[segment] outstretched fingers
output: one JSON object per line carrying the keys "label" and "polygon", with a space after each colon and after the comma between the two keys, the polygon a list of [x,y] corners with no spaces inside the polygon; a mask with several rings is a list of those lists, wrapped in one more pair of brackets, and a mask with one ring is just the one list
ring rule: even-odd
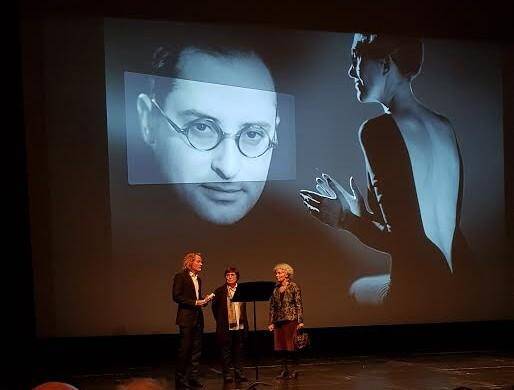
{"label": "outstretched fingers", "polygon": [[364,200],[362,193],[361,193],[359,188],[356,184],[354,179],[352,175],[350,178],[350,187],[352,191],[354,199],[355,199],[360,202]]}
{"label": "outstretched fingers", "polygon": [[315,192],[307,190],[300,190],[300,196],[306,208],[307,208],[310,213],[319,213],[319,207],[321,203],[321,195]]}
{"label": "outstretched fingers", "polygon": [[313,202],[319,204],[324,196],[323,195],[313,191],[307,190],[300,190],[300,194],[301,198],[305,201]]}
{"label": "outstretched fingers", "polygon": [[309,203],[307,201],[303,201],[303,202],[305,206],[308,210],[309,212],[314,213],[319,213],[319,209],[313,206]]}
{"label": "outstretched fingers", "polygon": [[340,196],[344,197],[347,202],[348,202],[352,199],[354,199],[352,194],[345,190],[342,185],[341,185],[334,179],[330,176],[324,173],[322,175],[330,187],[335,193],[338,197]]}

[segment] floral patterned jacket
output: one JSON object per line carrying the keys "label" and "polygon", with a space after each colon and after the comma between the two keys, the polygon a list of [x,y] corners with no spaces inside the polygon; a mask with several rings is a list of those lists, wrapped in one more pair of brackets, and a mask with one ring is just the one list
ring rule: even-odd
{"label": "floral patterned jacket", "polygon": [[278,285],[276,286],[270,300],[270,323],[275,323],[281,321],[296,321],[299,323],[303,323],[303,307],[300,287],[295,283],[291,281],[287,286],[284,292],[282,300]]}

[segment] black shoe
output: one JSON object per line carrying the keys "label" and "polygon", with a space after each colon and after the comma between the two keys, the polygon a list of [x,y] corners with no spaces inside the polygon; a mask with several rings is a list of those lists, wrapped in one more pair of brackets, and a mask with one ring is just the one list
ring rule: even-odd
{"label": "black shoe", "polygon": [[190,388],[202,388],[204,387],[202,383],[197,379],[191,379],[190,378],[189,383]]}
{"label": "black shoe", "polygon": [[231,383],[233,382],[233,378],[232,377],[227,375],[228,376],[224,376],[224,383]]}

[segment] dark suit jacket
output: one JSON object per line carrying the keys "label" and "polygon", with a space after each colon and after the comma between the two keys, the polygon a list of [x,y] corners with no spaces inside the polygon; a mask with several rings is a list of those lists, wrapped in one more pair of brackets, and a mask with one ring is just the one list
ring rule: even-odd
{"label": "dark suit jacket", "polygon": [[[225,284],[215,289],[215,296],[212,302],[212,306],[211,306],[214,317],[216,321],[216,333],[218,342],[222,344],[226,341],[230,331],[228,321],[227,294],[227,288]],[[246,303],[242,302],[241,308],[240,321],[244,324],[244,328],[245,334],[248,330],[248,323],[246,311]]]}
{"label": "dark suit jacket", "polygon": [[[199,321],[202,328],[204,323],[202,308],[195,305],[196,299],[196,294],[194,284],[188,270],[184,270],[183,272],[177,273],[174,277],[172,293],[174,301],[179,304],[176,320],[176,324],[180,326],[195,326]],[[199,297],[202,298],[201,289],[201,280],[198,276],[199,290]]]}

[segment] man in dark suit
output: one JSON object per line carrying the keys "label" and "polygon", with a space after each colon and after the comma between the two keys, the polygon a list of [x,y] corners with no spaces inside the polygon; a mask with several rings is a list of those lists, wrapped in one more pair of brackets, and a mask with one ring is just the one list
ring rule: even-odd
{"label": "man in dark suit", "polygon": [[221,348],[221,357],[223,372],[224,382],[229,383],[233,381],[233,377],[230,374],[230,366],[233,365],[234,369],[234,376],[236,381],[241,382],[248,381],[243,373],[241,360],[244,340],[248,330],[248,324],[246,312],[246,303],[242,302],[233,302],[232,299],[237,288],[237,282],[240,276],[237,268],[233,267],[228,267],[225,271],[225,284],[216,289],[214,293],[215,295],[212,305],[212,309],[216,323],[216,330],[217,340]]}
{"label": "man in dark suit", "polygon": [[179,305],[177,313],[176,323],[179,327],[180,333],[180,340],[175,378],[176,384],[176,389],[181,389],[202,388],[203,386],[199,381],[199,362],[201,354],[201,346],[204,321],[202,309],[212,298],[213,293],[203,299],[201,292],[201,280],[198,274],[201,272],[203,263],[202,254],[193,252],[185,254],[183,265],[183,271],[178,273],[174,276],[173,287],[173,300]]}

